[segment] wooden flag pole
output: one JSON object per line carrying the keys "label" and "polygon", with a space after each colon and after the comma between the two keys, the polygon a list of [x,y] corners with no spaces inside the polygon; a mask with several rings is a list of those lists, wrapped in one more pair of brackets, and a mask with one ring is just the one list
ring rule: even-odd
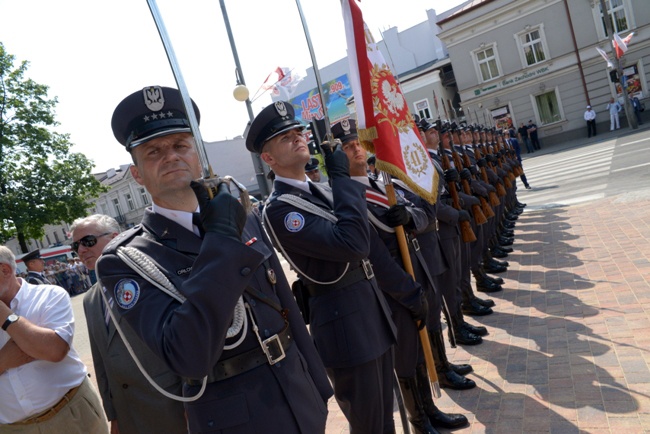
{"label": "wooden flag pole", "polygon": [[[433,396],[436,398],[441,398],[441,393],[437,373],[435,367],[435,363],[427,329],[425,325],[419,331],[419,336],[422,346]],[[415,281],[415,276],[412,264],[407,241],[405,232],[403,226],[394,227],[397,238],[400,252],[404,268]],[[397,201],[394,187],[390,177],[386,172],[382,172],[382,176],[385,184],[386,194],[390,206],[396,205]]]}

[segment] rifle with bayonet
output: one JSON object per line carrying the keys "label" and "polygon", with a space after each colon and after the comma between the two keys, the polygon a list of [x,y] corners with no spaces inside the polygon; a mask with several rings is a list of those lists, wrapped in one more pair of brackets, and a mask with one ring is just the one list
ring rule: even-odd
{"label": "rifle with bayonet", "polygon": [[[482,179],[486,184],[491,185],[487,173],[487,160],[483,156],[478,146],[480,142],[480,136],[478,131],[474,131],[474,139],[472,143],[472,148],[474,152],[476,163],[480,170]],[[490,202],[492,206],[498,206],[501,202],[499,197],[505,195],[505,191],[501,185],[501,189],[499,189],[500,184],[499,183],[495,186],[497,193],[491,191],[489,194],[490,198]],[[479,138],[477,141],[477,135]],[[504,194],[500,194],[501,191]]]}
{"label": "rifle with bayonet", "polygon": [[[477,240],[476,236],[472,229],[470,222],[466,220],[459,221],[459,224],[462,238],[464,242],[473,242]],[[449,159],[443,147],[442,140],[445,133],[441,132],[440,140],[438,143],[438,153],[441,159],[443,169],[445,174],[449,173],[451,166]],[[462,210],[455,180],[450,180],[447,184],[452,201],[452,206],[457,210]]]}
{"label": "rifle with bayonet", "polygon": [[[461,133],[461,140],[460,147],[463,162],[465,167],[469,170],[471,175],[474,179],[478,180],[478,172],[474,164],[472,164],[468,154],[465,148],[466,144],[471,146],[472,142],[472,134],[466,130]],[[482,211],[486,218],[491,218],[495,216],[495,214],[490,205],[485,197],[479,196]],[[498,197],[493,193],[495,198],[496,198],[498,202]],[[468,141],[468,135],[470,138]],[[488,198],[490,197],[488,194]]]}
{"label": "rifle with bayonet", "polygon": [[[466,195],[472,196],[471,187],[469,181],[471,178],[471,173],[468,168],[464,167],[459,155],[454,146],[454,141],[459,142],[458,134],[458,130],[455,124],[452,124],[452,129],[449,135],[449,144],[454,164],[459,173],[463,190]],[[479,225],[483,224],[487,222],[487,218],[483,212],[479,204],[474,204],[472,207],[472,213],[476,224]]]}

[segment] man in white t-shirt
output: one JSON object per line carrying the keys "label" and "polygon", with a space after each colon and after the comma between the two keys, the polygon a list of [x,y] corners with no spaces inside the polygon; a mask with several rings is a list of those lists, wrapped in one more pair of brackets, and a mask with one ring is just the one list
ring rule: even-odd
{"label": "man in white t-shirt", "polygon": [[74,333],[74,319],[70,299],[65,289],[52,285],[33,285],[20,278],[15,277],[16,268],[15,255],[6,247],[0,245],[0,320],[1,326],[0,341],[0,430],[4,433],[36,434],[50,432],[71,434],[108,433],[98,395],[88,379],[86,368],[71,345]]}
{"label": "man in white t-shirt", "polygon": [[588,137],[589,139],[592,135],[595,136],[597,135],[596,128],[596,112],[592,109],[590,105],[588,105],[586,110],[584,114],[584,119],[587,123],[588,133]]}

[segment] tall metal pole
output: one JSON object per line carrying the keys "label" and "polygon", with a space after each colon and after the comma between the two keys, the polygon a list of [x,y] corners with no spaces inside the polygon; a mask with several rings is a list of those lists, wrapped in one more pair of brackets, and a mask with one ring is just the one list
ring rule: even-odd
{"label": "tall metal pole", "polygon": [[312,43],[307,25],[301,5],[300,0],[296,0],[296,2],[300,16],[309,50],[316,80],[318,93],[320,98],[323,111],[326,133],[327,140],[331,140],[332,138],[331,128],[328,115],[327,105],[322,92],[322,85],[319,68],[318,67]]}
{"label": "tall metal pole", "polygon": [[600,0],[600,4],[607,33],[610,47],[613,53],[614,63],[621,86],[626,116],[629,126],[633,129],[637,129],[638,127],[637,121],[632,108],[627,91],[627,89],[623,82],[623,71],[621,63],[617,56],[616,51],[612,42],[614,39],[614,33],[610,19],[610,15],[604,0]]}
{"label": "tall metal pole", "polygon": [[[236,71],[238,84],[244,85],[246,84],[244,78],[235,43],[230,24],[224,0],[219,1],[223,17],[233,56],[236,67]],[[260,194],[265,198],[270,195],[270,188],[269,181],[267,177],[267,172],[258,153],[251,153],[251,155],[255,171]],[[254,119],[254,115],[250,98],[247,98],[245,102],[249,118],[250,124]]]}

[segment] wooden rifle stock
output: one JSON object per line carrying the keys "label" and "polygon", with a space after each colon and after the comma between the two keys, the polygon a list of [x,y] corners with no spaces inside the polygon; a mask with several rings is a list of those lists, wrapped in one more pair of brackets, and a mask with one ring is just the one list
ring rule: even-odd
{"label": "wooden rifle stock", "polygon": [[[487,201],[483,196],[479,196],[480,204],[483,213],[486,218],[486,220],[495,216],[495,214],[490,205]],[[468,169],[472,166],[471,161],[465,149],[464,144],[461,143],[460,147],[464,165]]]}
{"label": "wooden rifle stock", "polygon": [[[483,212],[479,204],[474,204],[476,205],[472,205],[472,214],[475,222],[478,226],[487,222],[487,218]],[[454,144],[452,139],[452,135],[450,132],[450,147],[455,166],[458,171],[462,170],[464,166],[457,151],[455,149]],[[468,180],[461,177],[461,184],[463,191],[466,195],[472,196],[471,187]]]}
{"label": "wooden rifle stock", "polygon": [[[503,168],[503,163],[501,157],[500,150],[500,146],[498,140],[493,142],[492,154],[495,158],[497,165],[500,169],[505,171]],[[506,171],[506,175],[503,179],[505,187],[509,189],[512,188],[512,183],[513,177],[511,180],[512,173]]]}
{"label": "wooden rifle stock", "polygon": [[[501,202],[497,193],[490,191],[489,193],[490,201],[491,206],[498,206]],[[472,146],[474,153],[476,162],[483,158],[482,154],[477,145],[473,142]],[[486,168],[479,166],[481,172],[481,176],[483,180],[486,184],[490,184],[487,174]],[[497,183],[497,187],[501,184]],[[498,192],[498,187],[497,190]]]}
{"label": "wooden rifle stock", "polygon": [[[476,236],[472,229],[469,221],[459,221],[461,235],[464,242],[473,242],[477,240]],[[452,204],[455,209],[461,210],[460,200],[457,191],[455,182],[450,182],[448,185],[449,190],[452,200]],[[438,148],[442,163],[443,170],[446,171],[450,169],[450,164],[449,159],[444,150],[441,143],[439,143]]]}

